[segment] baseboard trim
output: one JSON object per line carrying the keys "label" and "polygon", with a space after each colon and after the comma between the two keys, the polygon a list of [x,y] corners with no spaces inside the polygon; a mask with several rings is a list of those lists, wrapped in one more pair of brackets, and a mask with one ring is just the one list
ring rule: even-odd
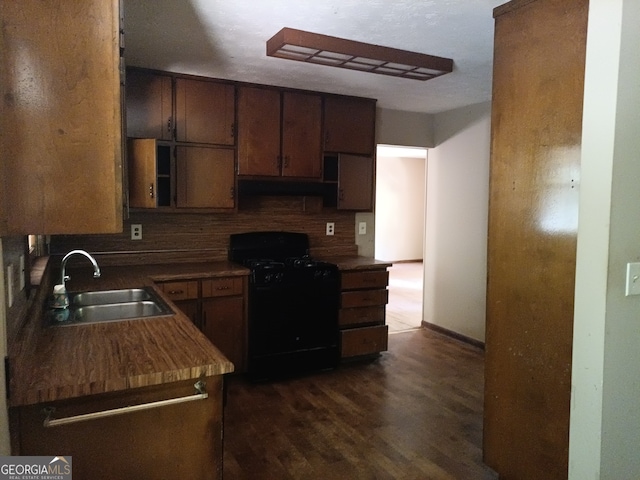
{"label": "baseboard trim", "polygon": [[421,323],[423,327],[463,342],[473,346],[482,350],[485,350],[485,343],[480,341],[437,325],[431,323],[424,320],[423,319]]}

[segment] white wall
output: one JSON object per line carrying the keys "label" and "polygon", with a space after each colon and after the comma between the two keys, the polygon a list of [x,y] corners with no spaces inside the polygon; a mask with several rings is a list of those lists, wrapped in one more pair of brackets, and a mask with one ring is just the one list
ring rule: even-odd
{"label": "white wall", "polygon": [[376,168],[376,204],[375,259],[390,261],[423,260],[423,249],[425,214],[425,180],[426,158],[410,158],[404,157],[382,156],[378,148]]}
{"label": "white wall", "polygon": [[428,322],[483,342],[485,337],[487,224],[488,218],[489,165],[490,141],[490,103],[487,102],[435,115],[435,135],[436,147],[428,151],[427,167],[424,300],[424,321]]}
{"label": "white wall", "polygon": [[640,3],[636,0],[590,0],[582,143],[580,201],[576,277],[569,460],[569,478],[577,480],[640,479],[640,315],[640,296],[624,297],[626,263],[640,261],[640,123],[640,57],[636,48],[640,43]]}

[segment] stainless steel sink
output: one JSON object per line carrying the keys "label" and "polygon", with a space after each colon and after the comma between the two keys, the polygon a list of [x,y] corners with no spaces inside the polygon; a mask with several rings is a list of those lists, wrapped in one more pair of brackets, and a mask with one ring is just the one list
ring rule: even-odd
{"label": "stainless steel sink", "polygon": [[87,306],[142,301],[151,299],[151,294],[148,289],[142,288],[135,288],[131,289],[125,289],[81,292],[71,295],[71,305],[82,306]]}
{"label": "stainless steel sink", "polygon": [[174,315],[175,313],[156,293],[152,288],[148,287],[130,289],[108,290],[70,293],[70,306],[66,309],[49,309],[49,324],[59,326],[109,322]]}
{"label": "stainless steel sink", "polygon": [[83,306],[74,310],[74,322],[90,323],[104,322],[146,317],[167,315],[166,310],[160,305],[153,301],[146,300],[141,301],[94,305]]}

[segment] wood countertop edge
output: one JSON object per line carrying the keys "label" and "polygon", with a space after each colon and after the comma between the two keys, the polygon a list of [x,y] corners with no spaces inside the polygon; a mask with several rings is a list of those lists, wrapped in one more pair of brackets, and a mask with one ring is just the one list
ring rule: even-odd
{"label": "wood countertop edge", "polygon": [[321,260],[336,264],[340,270],[361,270],[387,268],[391,267],[394,263],[379,260],[369,257],[348,255],[350,256],[332,256],[320,257]]}
{"label": "wood countertop edge", "polygon": [[[107,279],[97,284],[86,281],[86,290],[93,284],[95,289],[138,287],[144,285],[152,285],[159,295],[177,312],[172,316],[97,324],[62,327],[48,327],[44,325],[43,312],[52,284],[52,271],[45,271],[42,282],[20,333],[9,350],[10,368],[9,407],[17,407],[137,388],[199,378],[203,376],[221,375],[234,372],[234,366],[156,286],[153,282],[185,278],[199,278],[248,275],[248,269],[225,262],[212,262],[199,269],[189,266],[180,272],[181,264],[161,266],[141,266],[139,270],[132,273],[132,267],[105,267],[103,274],[115,269],[129,272],[128,279],[111,282]],[[127,328],[141,336],[146,332],[141,328],[153,321],[167,329],[157,333],[159,338],[149,338],[148,345],[155,345],[168,337],[174,348],[196,349],[194,361],[168,365],[164,358],[156,358],[150,372],[119,375],[110,374],[103,378],[91,371],[77,379],[69,372],[48,372],[50,365],[37,365],[38,361],[47,359],[46,353],[36,351],[44,345],[56,354],[55,346],[60,347],[62,343],[56,344],[56,338],[64,335],[52,333],[52,328],[62,332],[66,329],[85,329],[81,338],[99,338],[100,331],[113,339]],[[162,273],[162,268],[173,268],[174,272]],[[20,383],[25,379],[29,379],[26,385]],[[46,269],[55,269],[49,264]],[[212,265],[223,267],[217,270]],[[79,291],[83,288],[70,288]],[[86,359],[91,356],[85,352]]]}

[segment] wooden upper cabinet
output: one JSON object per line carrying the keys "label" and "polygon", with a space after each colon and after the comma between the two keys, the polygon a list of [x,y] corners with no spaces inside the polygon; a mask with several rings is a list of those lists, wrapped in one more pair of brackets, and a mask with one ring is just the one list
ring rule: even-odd
{"label": "wooden upper cabinet", "polygon": [[2,2],[0,10],[0,51],[0,100],[3,104],[0,119],[0,176],[2,183],[0,190],[0,235],[113,233],[122,231],[123,198],[122,193],[122,134],[120,52],[120,21],[119,0],[88,0],[80,2],[23,0]]}
{"label": "wooden upper cabinet", "polygon": [[177,78],[175,83],[176,95],[176,141],[181,142],[205,143],[231,146],[235,144],[235,89],[234,85],[182,78]]}
{"label": "wooden upper cabinet", "polygon": [[235,192],[234,151],[229,149],[204,147],[176,146],[177,196],[176,207],[181,208],[216,208],[233,209],[235,205]]}
{"label": "wooden upper cabinet", "polygon": [[238,106],[238,175],[256,176],[320,178],[322,158],[321,141],[321,99],[320,95],[289,92],[280,92],[279,90],[253,87],[240,87]]}
{"label": "wooden upper cabinet", "polygon": [[155,208],[157,205],[156,199],[157,181],[157,168],[156,157],[157,143],[155,139],[129,139],[127,144],[128,150],[129,206],[135,208]]}
{"label": "wooden upper cabinet", "polygon": [[173,134],[172,101],[172,77],[142,70],[129,69],[126,76],[126,107],[127,137],[152,138],[162,140],[170,140]]}
{"label": "wooden upper cabinet", "polygon": [[282,148],[282,176],[296,177],[320,178],[322,170],[322,141],[321,134],[322,103],[320,95],[283,92]]}
{"label": "wooden upper cabinet", "polygon": [[280,92],[276,90],[250,87],[239,87],[238,92],[238,175],[280,176]]}
{"label": "wooden upper cabinet", "polygon": [[324,148],[325,152],[348,153],[366,155],[373,155],[375,146],[375,100],[348,97],[326,96],[324,100]]}
{"label": "wooden upper cabinet", "polygon": [[343,210],[352,210],[369,211],[373,209],[373,192],[374,162],[372,157],[350,155],[342,153],[339,157],[338,170],[338,197],[337,208]]}

